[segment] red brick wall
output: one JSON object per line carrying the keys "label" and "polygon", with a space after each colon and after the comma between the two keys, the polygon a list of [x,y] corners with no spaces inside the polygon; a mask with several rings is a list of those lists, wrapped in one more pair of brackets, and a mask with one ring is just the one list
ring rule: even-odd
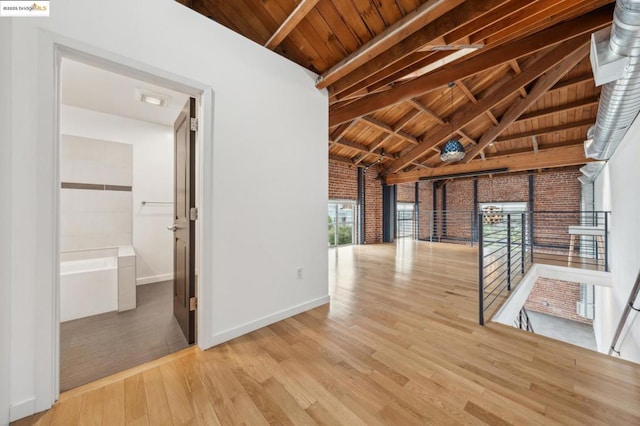
{"label": "red brick wall", "polygon": [[484,176],[478,178],[478,203],[501,202],[527,202],[529,195],[528,174],[521,174],[517,175],[511,174],[509,175],[496,175],[492,177]]}
{"label": "red brick wall", "polygon": [[365,173],[365,186],[366,224],[364,244],[382,243],[382,182],[375,171],[370,170]]}
{"label": "red brick wall", "polygon": [[557,172],[551,171],[539,174],[535,174],[534,197],[534,210],[539,211],[569,211],[567,210],[578,211],[581,207],[581,185],[577,178],[582,175],[577,168]]}
{"label": "red brick wall", "polygon": [[[577,168],[549,170],[542,173],[534,173],[534,210],[580,210],[580,184],[577,179],[580,173]],[[527,202],[529,194],[528,173],[506,175],[484,176],[478,177],[478,202]],[[365,175],[366,197],[366,224],[365,242],[370,243],[382,242],[382,184],[375,171],[369,170]],[[357,200],[357,168],[350,165],[329,161],[329,198]],[[446,205],[448,211],[473,211],[473,178],[447,180]],[[433,208],[433,183],[429,181],[420,181],[419,186],[419,238],[428,240],[430,233],[430,212]],[[398,184],[398,202],[413,202],[415,198],[415,183]],[[458,237],[471,233],[467,225],[457,229],[451,224],[458,222],[466,224],[466,220],[455,220],[451,219],[447,227],[447,236]],[[442,186],[437,189],[438,202],[437,209],[442,209]]]}
{"label": "red brick wall", "polygon": [[[378,243],[382,241],[382,193],[381,180],[377,178],[376,172],[370,170],[365,175],[365,236],[364,241],[369,244],[374,243]],[[358,191],[357,176],[357,168],[343,163],[329,161],[329,199],[357,200]]]}
{"label": "red brick wall", "polygon": [[348,164],[329,161],[329,199],[357,200],[358,191],[357,182],[357,167],[350,167]]}
{"label": "red brick wall", "polygon": [[580,285],[576,283],[544,278],[539,278],[536,282],[525,305],[526,309],[533,311],[547,314],[591,325],[593,321],[576,314],[576,304],[580,299]]}
{"label": "red brick wall", "polygon": [[[561,172],[550,172],[535,175],[534,196],[534,211],[579,211],[581,207],[581,185],[577,178],[582,175],[577,168],[565,170]],[[534,218],[534,225],[537,230],[535,240],[539,252],[544,251],[545,253],[566,255],[569,244],[569,235],[565,232],[569,226],[580,224],[580,214],[572,214],[554,215],[537,214]],[[579,250],[579,241],[574,249]]]}
{"label": "red brick wall", "polygon": [[405,183],[403,184],[399,184],[395,187],[397,187],[397,201],[402,202],[415,203],[415,183]]}
{"label": "red brick wall", "polygon": [[433,183],[428,181],[420,181],[419,186],[419,239],[428,240],[430,235],[430,213],[433,208]]}

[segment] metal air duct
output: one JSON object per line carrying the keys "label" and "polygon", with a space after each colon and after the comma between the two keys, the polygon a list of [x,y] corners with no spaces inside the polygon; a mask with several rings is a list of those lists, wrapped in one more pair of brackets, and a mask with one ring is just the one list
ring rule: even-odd
{"label": "metal air duct", "polygon": [[597,85],[605,83],[603,87],[595,126],[588,133],[588,139],[585,143],[585,150],[587,157],[602,160],[609,159],[621,141],[640,110],[640,0],[617,0],[614,12],[613,24],[606,44],[606,29],[592,35],[592,44],[591,61]]}

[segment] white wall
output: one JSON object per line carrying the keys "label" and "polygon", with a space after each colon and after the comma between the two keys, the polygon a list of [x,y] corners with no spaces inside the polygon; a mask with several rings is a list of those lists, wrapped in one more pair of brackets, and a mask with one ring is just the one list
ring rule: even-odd
{"label": "white wall", "polygon": [[[327,242],[326,229],[327,171],[326,136],[328,121],[327,94],[314,88],[315,75],[170,0],[110,0],[60,0],[53,3],[50,18],[26,18],[13,20],[11,46],[12,63],[11,148],[12,169],[11,218],[11,250],[13,254],[11,289],[12,316],[11,379],[11,416],[16,418],[51,406],[56,390],[51,350],[55,333],[53,301],[58,265],[54,255],[56,238],[56,167],[54,97],[54,42],[73,47],[182,80],[204,90],[205,107],[210,97],[209,86],[215,95],[213,110],[205,108],[203,123],[213,123],[213,135],[203,127],[203,161],[210,162],[207,150],[212,150],[213,161],[203,169],[203,196],[200,223],[204,237],[202,252],[210,255],[201,262],[198,344],[208,346],[328,301]],[[296,280],[296,268],[304,267],[304,280]]]}
{"label": "white wall", "polygon": [[141,201],[173,201],[173,131],[172,127],[64,105],[61,110],[61,133],[106,140],[133,145],[133,211],[133,245],[136,251],[136,277],[138,285],[171,279],[173,270],[172,235],[165,227],[172,223],[173,205],[141,205]]}
{"label": "white wall", "polygon": [[[10,61],[11,35],[11,26],[9,20],[0,18],[0,112],[0,164],[0,196],[3,201],[0,204],[0,223],[7,224],[11,223],[11,203],[5,201],[11,199],[11,121],[11,65]],[[10,381],[10,346],[11,340],[10,317],[11,311],[10,296],[11,286],[6,284],[11,282],[11,266],[12,262],[11,249],[11,233],[6,231],[4,237],[0,239],[0,394],[0,425],[6,425],[9,421]]]}
{"label": "white wall", "polygon": [[[607,352],[622,312],[640,269],[640,220],[638,220],[640,209],[640,170],[637,165],[637,161],[640,156],[640,145],[638,141],[640,134],[640,120],[636,119],[624,139],[595,182],[595,191],[596,209],[611,210],[609,242],[610,265],[614,287],[610,289],[596,287],[594,328],[599,351]],[[629,325],[633,324],[632,332],[622,341],[621,357],[640,363],[640,331],[638,314],[632,311],[627,328],[623,333],[623,337],[628,335]]]}

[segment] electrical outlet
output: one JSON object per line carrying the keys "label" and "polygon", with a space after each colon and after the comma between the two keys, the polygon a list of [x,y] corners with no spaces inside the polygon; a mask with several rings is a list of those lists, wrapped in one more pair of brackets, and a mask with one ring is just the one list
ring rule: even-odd
{"label": "electrical outlet", "polygon": [[297,278],[298,280],[302,280],[303,278],[303,269],[302,267],[298,267],[297,270]]}

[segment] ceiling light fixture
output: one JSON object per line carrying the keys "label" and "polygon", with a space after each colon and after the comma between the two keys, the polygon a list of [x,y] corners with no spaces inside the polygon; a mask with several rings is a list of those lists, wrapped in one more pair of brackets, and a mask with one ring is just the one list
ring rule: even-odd
{"label": "ceiling light fixture", "polygon": [[[450,163],[455,162],[462,160],[465,156],[465,150],[463,146],[458,139],[452,138],[445,143],[441,150],[440,157],[441,161]],[[451,124],[451,134],[454,134],[452,115],[453,117],[453,89],[456,83],[451,82],[449,85],[451,92],[451,115],[449,116],[449,120]]]}
{"label": "ceiling light fixture", "polygon": [[164,102],[163,100],[157,97],[152,96],[144,94],[143,93],[141,100],[146,103],[157,106],[162,106]]}
{"label": "ceiling light fixture", "polygon": [[160,94],[144,89],[136,88],[135,91],[135,99],[139,101],[150,105],[162,107],[168,104],[169,98],[168,96]]}

